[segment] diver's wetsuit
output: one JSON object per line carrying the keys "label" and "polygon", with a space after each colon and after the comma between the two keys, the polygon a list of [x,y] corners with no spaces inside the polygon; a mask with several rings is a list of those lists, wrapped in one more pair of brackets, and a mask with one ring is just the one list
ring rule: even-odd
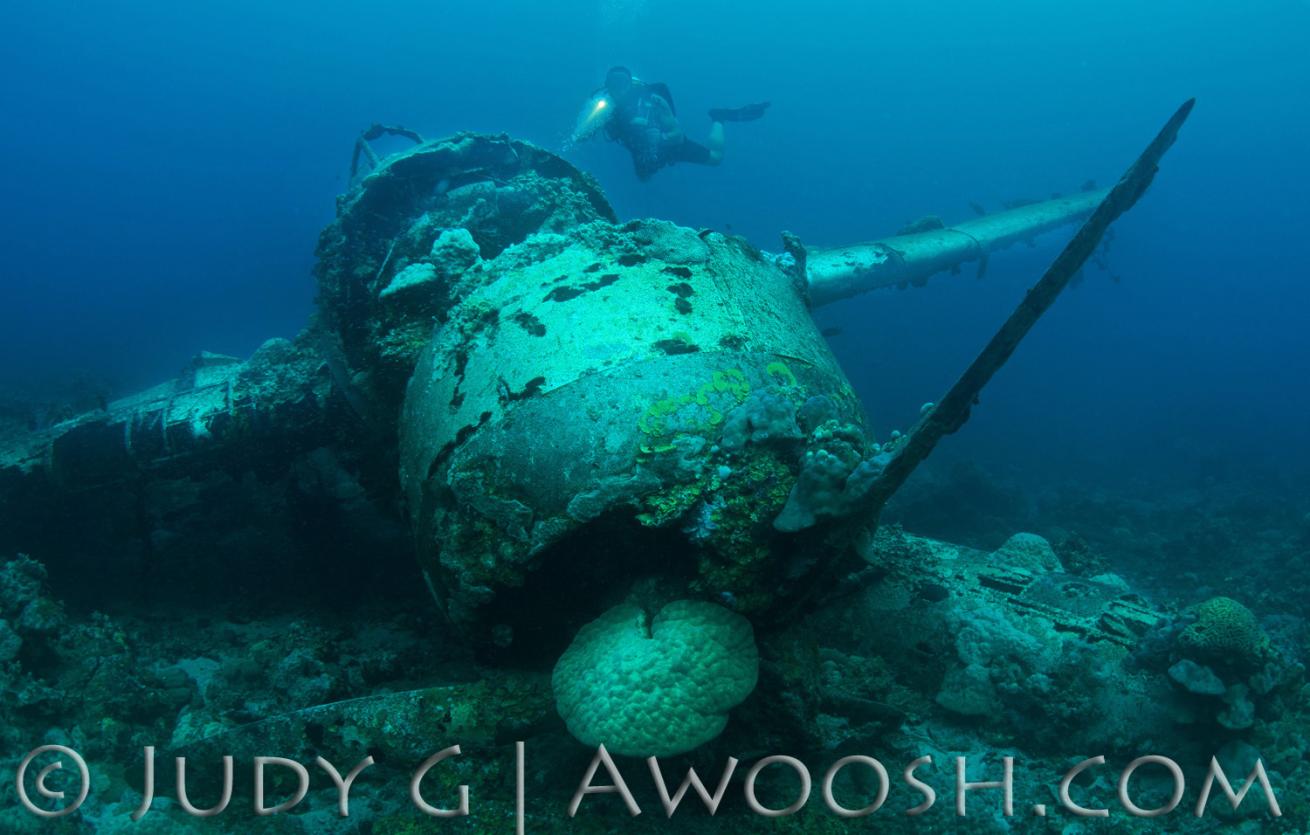
{"label": "diver's wetsuit", "polygon": [[[648,84],[634,79],[630,90],[623,99],[615,101],[615,110],[606,128],[609,137],[625,146],[631,152],[637,177],[644,181],[662,168],[678,162],[711,165],[713,161],[708,147],[688,139],[676,122],[676,112],[668,87],[661,83]],[[666,129],[671,124],[672,130]]]}

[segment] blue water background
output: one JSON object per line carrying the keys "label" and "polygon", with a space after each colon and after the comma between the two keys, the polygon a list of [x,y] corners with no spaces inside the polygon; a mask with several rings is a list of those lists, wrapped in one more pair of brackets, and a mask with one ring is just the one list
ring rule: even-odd
{"label": "blue water background", "polygon": [[[598,176],[622,217],[654,216],[737,232],[770,249],[785,228],[817,247],[883,236],[928,213],[950,222],[971,216],[968,200],[988,206],[1114,180],[1180,102],[1197,95],[1199,107],[1147,199],[1119,224],[1109,263],[1122,282],[1094,270],[1054,308],[987,392],[974,420],[942,450],[1023,475],[1119,482],[1155,475],[1310,474],[1310,282],[1305,249],[1310,178],[1310,5],[1300,0],[1070,0],[815,2],[505,2],[90,2],[11,0],[0,13],[3,198],[0,209],[0,388],[38,394],[76,384],[122,393],[172,376],[199,348],[245,356],[267,337],[295,335],[313,310],[313,246],[347,180],[351,142],[372,121],[406,124],[434,137],[462,129],[502,131],[558,149],[583,100],[615,62],[670,85],[690,135],[704,135],[707,108],[769,98],[774,106],[761,123],[729,126],[727,159],[719,170],[684,166],[638,184],[621,149],[602,145],[579,147],[569,158]],[[981,282],[967,270],[915,290],[871,294],[819,312],[822,324],[843,329],[832,342],[882,434],[912,422],[921,403],[939,396],[1057,251],[1051,242],[997,256]]]}

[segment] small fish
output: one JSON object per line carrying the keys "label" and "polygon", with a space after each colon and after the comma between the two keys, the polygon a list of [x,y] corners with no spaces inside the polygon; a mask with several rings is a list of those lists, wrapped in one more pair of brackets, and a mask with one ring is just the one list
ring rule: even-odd
{"label": "small fish", "polygon": [[1111,274],[1110,278],[1114,284],[1121,284],[1121,276],[1118,274]]}
{"label": "small fish", "polygon": [[1080,188],[1082,192],[1087,192],[1097,190],[1097,185],[1096,181],[1092,179],[1088,179],[1082,184]]}
{"label": "small fish", "polygon": [[843,333],[842,328],[833,326],[822,328],[821,335],[826,338],[831,338],[839,336]]}
{"label": "small fish", "polygon": [[980,204],[974,201],[969,201],[968,206],[979,216],[985,216],[987,213],[986,209]]}

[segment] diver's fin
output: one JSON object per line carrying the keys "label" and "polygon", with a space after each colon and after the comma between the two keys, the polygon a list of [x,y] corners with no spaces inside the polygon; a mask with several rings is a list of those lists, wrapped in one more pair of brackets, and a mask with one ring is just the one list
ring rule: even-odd
{"label": "diver's fin", "polygon": [[721,122],[731,121],[736,122],[752,121],[762,117],[771,103],[766,101],[752,104],[737,108],[714,108],[709,111],[709,115],[712,121]]}

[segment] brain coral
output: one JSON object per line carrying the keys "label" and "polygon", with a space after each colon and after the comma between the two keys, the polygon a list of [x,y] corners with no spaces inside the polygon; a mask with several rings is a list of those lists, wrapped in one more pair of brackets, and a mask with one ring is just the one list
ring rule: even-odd
{"label": "brain coral", "polygon": [[1212,659],[1222,659],[1234,662],[1246,662],[1258,659],[1267,641],[1254,614],[1239,602],[1227,597],[1216,597],[1194,607],[1195,621],[1185,628],[1178,638],[1183,654]]}
{"label": "brain coral", "polygon": [[713,603],[679,600],[664,607],[651,621],[639,607],[621,604],[582,628],[557,664],[552,679],[557,709],[573,736],[587,745],[604,745],[613,753],[631,756],[667,756],[689,751],[719,735],[727,723],[728,711],[743,701],[754,689],[758,674],[758,655],[750,623],[741,616]]}

